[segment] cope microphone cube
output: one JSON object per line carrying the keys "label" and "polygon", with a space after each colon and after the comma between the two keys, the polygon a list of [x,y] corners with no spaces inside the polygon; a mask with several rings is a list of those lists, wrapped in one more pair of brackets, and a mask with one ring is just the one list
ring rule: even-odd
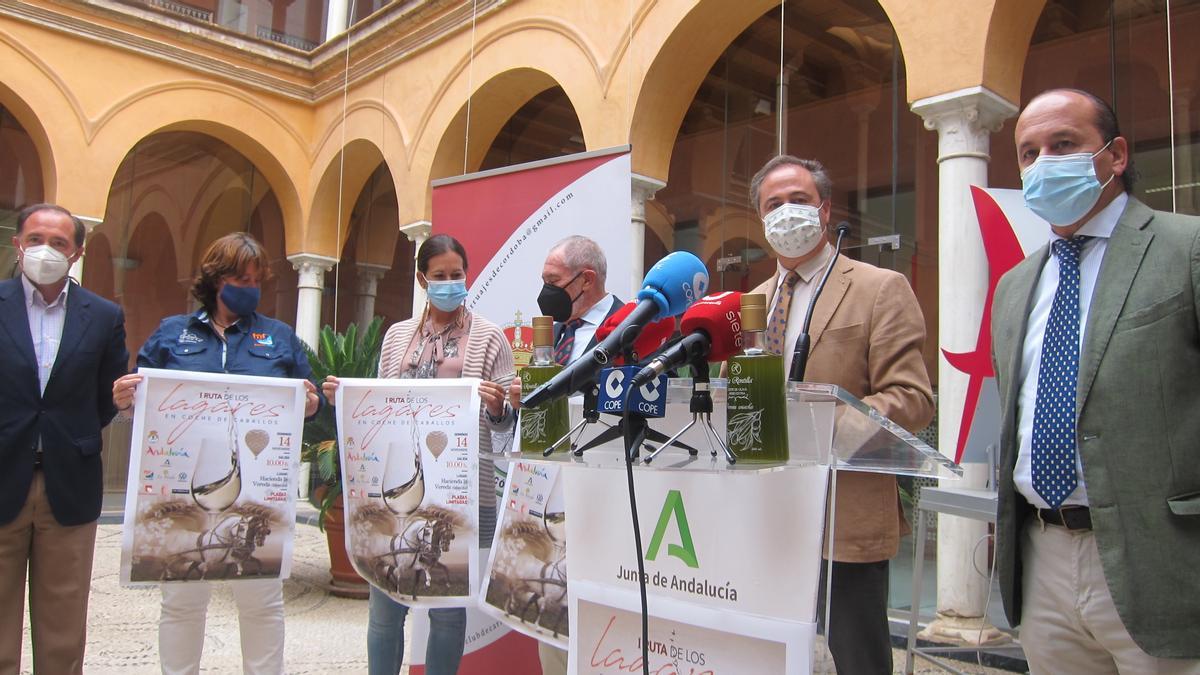
{"label": "cope microphone cube", "polygon": [[664,374],[642,386],[633,388],[626,401],[626,395],[633,378],[641,369],[637,366],[623,366],[601,370],[597,410],[602,413],[621,415],[628,409],[634,414],[649,418],[660,418],[666,415],[667,378]]}

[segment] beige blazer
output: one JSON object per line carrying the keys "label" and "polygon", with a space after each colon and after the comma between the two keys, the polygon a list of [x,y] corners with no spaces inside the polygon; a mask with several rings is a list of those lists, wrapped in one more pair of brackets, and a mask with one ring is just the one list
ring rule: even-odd
{"label": "beige blazer", "polygon": [[[925,340],[925,325],[920,306],[906,278],[899,273],[840,256],[816,305],[810,328],[811,350],[804,380],[839,385],[909,431],[916,432],[928,425],[934,413],[932,390],[922,353]],[[890,475],[839,471],[836,500],[834,560],[845,562],[874,562],[889,559],[897,553],[900,536],[911,531],[901,509],[896,479]],[[778,283],[777,274],[751,292],[766,294],[769,307]],[[793,317],[803,310],[793,307]]]}

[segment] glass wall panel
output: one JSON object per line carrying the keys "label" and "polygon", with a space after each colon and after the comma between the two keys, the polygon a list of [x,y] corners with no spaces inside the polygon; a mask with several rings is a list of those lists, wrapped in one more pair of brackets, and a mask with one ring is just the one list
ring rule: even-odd
{"label": "glass wall panel", "polygon": [[[1166,2],[1159,0],[1151,2],[1093,2],[1082,0],[1050,0],[1038,24],[1025,62],[1021,96],[1023,104],[1044,90],[1058,86],[1084,89],[1114,104],[1123,134],[1129,142],[1136,175],[1135,195],[1154,209],[1200,214],[1200,158],[1195,149],[1200,140],[1200,87],[1196,86],[1200,56],[1200,44],[1193,38],[1200,29],[1200,0],[1173,0],[1170,4],[1171,49],[1168,53]],[[1015,120],[1010,120],[994,138],[990,179],[992,185],[1020,188],[1020,179],[1013,139]]]}

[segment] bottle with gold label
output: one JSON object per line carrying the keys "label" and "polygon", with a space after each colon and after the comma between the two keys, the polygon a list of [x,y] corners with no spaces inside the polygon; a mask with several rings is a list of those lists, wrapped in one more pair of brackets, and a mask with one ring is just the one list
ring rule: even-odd
{"label": "bottle with gold label", "polygon": [[[539,455],[569,432],[568,403],[565,397],[538,406],[522,408],[520,412],[521,426],[521,448],[523,453],[535,453]],[[533,317],[533,336],[534,352],[530,364],[520,371],[522,398],[551,379],[564,368],[553,360],[553,318],[546,316]]]}
{"label": "bottle with gold label", "polygon": [[765,294],[743,294],[741,298],[741,318],[743,334],[743,352],[728,361],[727,441],[730,449],[740,463],[783,463],[789,459],[786,400],[782,357],[766,351],[762,346],[762,334],[766,328],[766,311]]}

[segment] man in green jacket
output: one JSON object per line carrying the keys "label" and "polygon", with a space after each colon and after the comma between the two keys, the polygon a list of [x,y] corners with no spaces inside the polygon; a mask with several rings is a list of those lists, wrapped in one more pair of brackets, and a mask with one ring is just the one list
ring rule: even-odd
{"label": "man in green jacket", "polygon": [[1132,196],[1132,159],[1112,109],[1097,97],[1082,91],[1062,89],[1045,92],[1032,99],[1017,121],[1015,136],[1026,204],[1050,224],[1049,242],[1007,273],[996,288],[992,318],[993,356],[1002,403],[1002,462],[997,533],[997,564],[1005,606],[1035,673],[1200,672],[1200,464],[1200,218],[1153,211]]}

